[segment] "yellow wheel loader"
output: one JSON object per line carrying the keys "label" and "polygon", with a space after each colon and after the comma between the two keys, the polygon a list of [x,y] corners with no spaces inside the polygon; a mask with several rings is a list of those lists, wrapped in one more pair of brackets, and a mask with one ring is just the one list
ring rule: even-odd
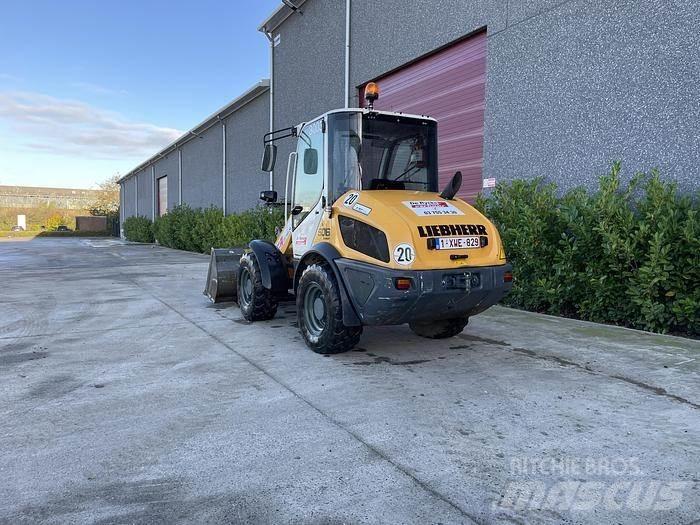
{"label": "yellow wheel loader", "polygon": [[[212,301],[237,300],[244,319],[258,321],[274,318],[279,301],[295,296],[299,328],[308,347],[321,354],[345,352],[358,343],[364,326],[408,324],[417,335],[430,338],[447,338],[461,333],[470,317],[485,310],[507,295],[512,285],[512,275],[497,229],[471,205],[456,197],[462,179],[459,171],[441,193],[438,187],[437,122],[429,117],[373,110],[379,89],[371,83],[366,90],[368,108],[335,110],[296,126],[268,133],[264,138],[263,171],[273,171],[277,153],[276,141],[292,137],[296,139],[296,150],[289,155],[283,205],[285,221],[275,243],[254,239],[244,251],[213,249],[206,292]],[[272,206],[277,200],[276,191],[262,191],[261,199]]]}

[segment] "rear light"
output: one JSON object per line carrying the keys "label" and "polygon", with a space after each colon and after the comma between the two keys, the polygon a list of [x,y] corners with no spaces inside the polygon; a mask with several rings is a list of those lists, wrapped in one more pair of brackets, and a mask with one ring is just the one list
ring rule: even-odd
{"label": "rear light", "polygon": [[512,271],[505,271],[503,275],[503,281],[506,282],[512,282],[513,280],[513,276]]}
{"label": "rear light", "polygon": [[412,279],[408,278],[395,278],[395,285],[396,289],[401,290],[409,290],[412,286]]}

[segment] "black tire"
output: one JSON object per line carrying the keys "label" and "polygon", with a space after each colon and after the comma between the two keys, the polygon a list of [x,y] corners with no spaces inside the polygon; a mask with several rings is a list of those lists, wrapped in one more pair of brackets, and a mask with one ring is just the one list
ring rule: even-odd
{"label": "black tire", "polygon": [[321,354],[335,354],[345,352],[356,346],[362,333],[362,326],[347,326],[343,324],[342,305],[339,289],[339,285],[331,268],[326,265],[312,264],[304,270],[300,279],[296,295],[298,326],[307,345],[312,351]]}
{"label": "black tire", "polygon": [[409,323],[410,329],[416,334],[424,338],[437,339],[449,338],[457,335],[462,332],[468,323],[468,317],[449,319],[437,320],[429,322],[415,323]]}
{"label": "black tire", "polygon": [[278,303],[271,290],[266,289],[262,284],[261,272],[256,257],[251,253],[246,253],[241,257],[240,264],[239,278],[237,285],[237,300],[242,314],[245,319],[252,322],[272,319],[276,314]]}

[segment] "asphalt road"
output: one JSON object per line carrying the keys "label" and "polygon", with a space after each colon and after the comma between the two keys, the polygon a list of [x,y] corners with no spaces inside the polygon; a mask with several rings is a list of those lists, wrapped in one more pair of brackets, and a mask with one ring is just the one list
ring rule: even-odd
{"label": "asphalt road", "polygon": [[442,342],[419,339],[404,326],[367,329],[357,350],[328,358],[307,351],[296,329],[294,304],[283,304],[275,320],[249,325],[234,305],[213,306],[202,296],[208,258],[173,250],[102,239],[36,239],[0,243],[0,523],[174,523],[179,522],[300,523],[690,523],[700,518],[700,342],[496,308],[474,318],[462,335]]}

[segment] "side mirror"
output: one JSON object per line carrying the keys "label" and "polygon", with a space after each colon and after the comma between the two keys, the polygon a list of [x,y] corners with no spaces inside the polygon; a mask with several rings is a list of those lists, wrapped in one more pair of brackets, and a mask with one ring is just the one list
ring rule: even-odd
{"label": "side mirror", "polygon": [[457,171],[454,175],[451,180],[439,196],[447,200],[452,200],[459,190],[461,186],[462,182],[462,175],[461,171]]}
{"label": "side mirror", "polygon": [[318,170],[318,150],[313,148],[307,148],[304,152],[304,174],[316,174]]}
{"label": "side mirror", "polygon": [[277,146],[269,143],[265,145],[261,167],[262,171],[269,172],[273,171],[276,162],[277,150]]}
{"label": "side mirror", "polygon": [[290,214],[295,216],[299,214],[303,211],[303,207],[301,205],[297,205],[293,207]]}
{"label": "side mirror", "polygon": [[275,203],[277,200],[277,196],[278,198],[277,192],[273,190],[265,190],[260,192],[260,199],[266,203],[268,204]]}

